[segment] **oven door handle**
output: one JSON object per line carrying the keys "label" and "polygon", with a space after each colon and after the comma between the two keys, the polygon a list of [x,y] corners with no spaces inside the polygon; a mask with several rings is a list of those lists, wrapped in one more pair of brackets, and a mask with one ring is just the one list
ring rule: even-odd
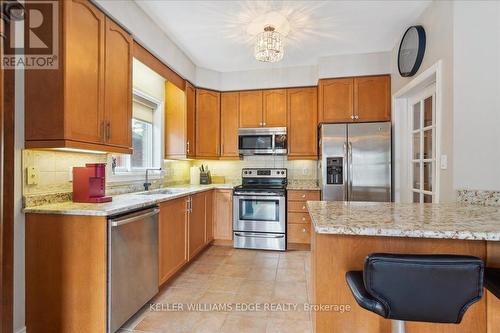
{"label": "oven door handle", "polygon": [[284,235],[269,235],[257,233],[249,233],[247,232],[243,234],[236,232],[235,231],[235,236],[242,237],[247,237],[266,238],[283,238],[286,236]]}
{"label": "oven door handle", "polygon": [[234,194],[235,197],[239,200],[245,199],[256,200],[263,200],[261,201],[268,200],[266,201],[275,200],[280,200],[286,198],[283,196],[277,196],[259,195],[252,195],[250,196],[246,195],[242,195]]}

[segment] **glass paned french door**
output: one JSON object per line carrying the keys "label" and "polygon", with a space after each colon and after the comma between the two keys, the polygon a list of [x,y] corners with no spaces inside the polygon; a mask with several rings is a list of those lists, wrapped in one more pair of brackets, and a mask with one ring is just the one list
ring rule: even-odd
{"label": "glass paned french door", "polygon": [[411,132],[411,166],[410,170],[411,174],[411,189],[413,202],[420,203],[429,203],[434,201],[436,172],[436,126],[435,103],[435,92],[421,99],[413,101],[410,110],[413,114],[409,117],[411,122],[410,126]]}

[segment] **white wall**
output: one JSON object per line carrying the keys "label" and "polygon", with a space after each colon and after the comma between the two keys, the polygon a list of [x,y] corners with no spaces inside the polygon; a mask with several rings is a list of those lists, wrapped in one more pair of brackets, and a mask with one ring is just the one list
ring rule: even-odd
{"label": "white wall", "polygon": [[391,73],[391,52],[381,52],[377,53],[358,54],[348,55],[340,55],[320,58],[318,65],[318,78],[325,78],[355,76],[385,74]]}
{"label": "white wall", "polygon": [[448,156],[448,168],[445,170],[441,170],[440,187],[440,202],[454,201],[455,197],[453,182],[453,69],[453,1],[434,1],[422,14],[415,22],[409,22],[408,26],[414,24],[423,26],[426,32],[426,49],[422,65],[414,77],[408,78],[404,78],[399,75],[397,64],[397,58],[400,40],[405,31],[401,31],[401,36],[396,43],[392,53],[392,69],[391,82],[393,94],[409,83],[412,79],[420,74],[438,61],[442,59],[442,119],[441,154]]}
{"label": "white wall", "polygon": [[460,1],[455,3],[454,38],[454,137],[454,185],[456,189],[500,190],[500,3],[496,1]]}
{"label": "white wall", "polygon": [[194,64],[166,35],[138,5],[133,0],[94,0],[95,3],[105,11],[113,18],[128,29],[132,34],[135,39],[166,64],[179,74],[190,81],[195,82],[196,69]]}

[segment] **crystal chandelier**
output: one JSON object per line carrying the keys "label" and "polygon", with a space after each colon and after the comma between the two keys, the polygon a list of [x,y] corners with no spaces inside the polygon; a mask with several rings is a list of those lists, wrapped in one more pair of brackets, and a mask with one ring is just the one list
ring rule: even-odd
{"label": "crystal chandelier", "polygon": [[283,45],[283,41],[282,36],[279,32],[275,31],[275,27],[268,25],[264,27],[264,32],[258,33],[256,40],[254,53],[257,60],[264,62],[277,62],[283,59],[284,54]]}

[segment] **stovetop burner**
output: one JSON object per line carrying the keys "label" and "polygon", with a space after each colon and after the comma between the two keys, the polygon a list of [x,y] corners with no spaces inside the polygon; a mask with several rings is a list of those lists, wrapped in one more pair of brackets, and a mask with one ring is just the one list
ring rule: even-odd
{"label": "stovetop burner", "polygon": [[264,194],[265,193],[282,195],[286,192],[287,178],[287,168],[244,168],[242,171],[242,185],[235,187],[235,193],[251,192]]}

